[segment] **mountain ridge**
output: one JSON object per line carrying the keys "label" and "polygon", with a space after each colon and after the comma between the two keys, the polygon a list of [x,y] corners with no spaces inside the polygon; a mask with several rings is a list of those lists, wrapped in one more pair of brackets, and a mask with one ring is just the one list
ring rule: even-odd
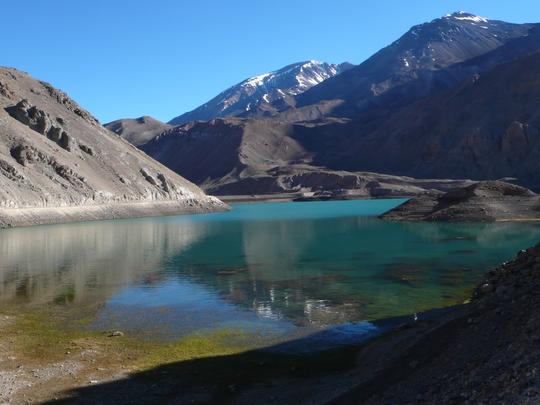
{"label": "mountain ridge", "polygon": [[252,116],[256,115],[267,116],[275,114],[277,110],[285,108],[293,103],[295,96],[333,76],[339,74],[353,66],[349,63],[333,64],[311,60],[290,64],[278,70],[251,77],[228,88],[209,101],[195,109],[174,118],[167,123],[174,125],[180,125],[191,121],[238,116]]}
{"label": "mountain ridge", "polygon": [[338,76],[330,79],[296,97],[296,106],[301,107],[315,105],[323,100],[347,100],[348,108],[337,107],[329,115],[350,117],[377,104],[379,97],[389,90],[425,76],[429,83],[431,73],[454,64],[482,55],[497,48],[513,38],[526,35],[531,25],[527,24],[516,24],[487,19],[463,12],[457,12],[413,27],[398,39],[382,49],[360,64]]}

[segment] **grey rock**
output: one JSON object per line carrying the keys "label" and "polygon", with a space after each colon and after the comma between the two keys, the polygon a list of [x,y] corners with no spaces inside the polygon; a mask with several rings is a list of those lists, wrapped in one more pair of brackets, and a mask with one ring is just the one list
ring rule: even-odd
{"label": "grey rock", "polygon": [[483,222],[521,220],[535,220],[540,219],[540,196],[523,187],[499,181],[482,181],[444,193],[434,193],[414,198],[383,214],[380,218],[388,220],[408,220],[462,222]]}
{"label": "grey rock", "polygon": [[[130,144],[101,126],[98,121],[61,91],[46,83],[37,81],[26,74],[10,68],[0,68],[0,83],[10,88],[10,98],[0,93],[0,227],[6,227],[74,221],[154,215],[205,212],[228,209],[226,205],[217,199],[206,195],[201,189],[153,160]],[[161,173],[167,186],[157,179],[153,185],[139,171],[144,167],[152,177]]]}

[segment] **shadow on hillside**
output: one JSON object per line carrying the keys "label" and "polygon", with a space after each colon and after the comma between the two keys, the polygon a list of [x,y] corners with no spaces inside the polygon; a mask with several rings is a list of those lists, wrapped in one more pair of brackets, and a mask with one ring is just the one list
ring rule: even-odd
{"label": "shadow on hillside", "polygon": [[[91,404],[157,403],[227,403],[236,402],[240,393],[259,387],[267,393],[273,390],[280,391],[280,381],[291,380],[300,383],[304,378],[306,383],[294,393],[298,398],[292,398],[293,404],[302,401],[304,395],[313,389],[313,385],[332,374],[338,375],[352,369],[356,364],[356,354],[363,343],[387,331],[412,324],[410,316],[382,320],[374,322],[379,329],[367,333],[353,344],[342,345],[336,348],[307,353],[306,348],[311,348],[314,343],[327,341],[328,337],[336,334],[336,328],[331,328],[304,338],[265,348],[229,355],[197,359],[168,364],[130,375],[124,379],[77,388],[66,393],[70,398],[48,402],[52,404],[86,403]],[[423,320],[435,319],[451,309],[429,311],[421,316]],[[271,402],[271,398],[260,398],[262,403]],[[341,333],[338,326],[337,335]]]}
{"label": "shadow on hillside", "polygon": [[270,387],[273,379],[306,378],[325,375],[332,372],[344,371],[353,367],[355,346],[314,353],[297,354],[277,353],[278,347],[271,347],[263,350],[253,350],[238,354],[197,359],[168,364],[130,375],[124,379],[77,388],[67,393],[71,398],[48,402],[52,404],[68,404],[72,403],[95,404],[158,403],[222,403],[233,402],[238,393],[259,385]]}

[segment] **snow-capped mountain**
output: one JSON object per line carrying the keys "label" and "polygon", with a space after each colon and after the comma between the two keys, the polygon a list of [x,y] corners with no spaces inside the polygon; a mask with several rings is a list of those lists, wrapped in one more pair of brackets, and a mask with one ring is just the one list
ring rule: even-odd
{"label": "snow-capped mountain", "polygon": [[[488,19],[461,11],[413,27],[400,38],[359,65],[297,96],[297,106],[303,107],[319,103],[323,100],[345,100],[341,111],[331,113],[353,116],[364,109],[381,103],[382,96],[388,91],[416,80],[420,92],[426,91],[431,85],[433,73],[452,65],[472,59],[498,48],[513,39],[527,35],[531,26],[526,24],[516,24]],[[408,99],[420,95],[409,88],[404,96]],[[392,96],[394,100],[401,98]]]}
{"label": "snow-capped mountain", "polygon": [[397,68],[401,66],[409,70],[416,69],[439,69],[477,56],[497,48],[511,38],[526,35],[528,26],[493,20],[460,11],[414,27],[388,48],[382,49],[393,56],[394,60],[399,62]]}
{"label": "snow-capped mountain", "polygon": [[[413,27],[389,46],[379,51],[363,63],[332,77],[296,96],[296,107],[280,112],[276,118],[243,120],[232,118],[192,123],[170,129],[141,147],[147,154],[191,180],[226,194],[256,194],[282,192],[285,184],[282,174],[291,172],[299,186],[304,168],[320,173],[321,167],[337,171],[374,172],[425,178],[457,178],[496,179],[505,176],[517,177],[523,185],[540,190],[540,181],[536,174],[540,169],[540,121],[537,104],[540,93],[540,24],[516,24],[492,20],[459,11]],[[258,98],[269,92],[264,87],[272,74],[242,82]],[[328,186],[327,177],[309,174],[309,185],[324,189]],[[338,180],[340,188],[350,181]],[[216,104],[225,97],[225,93],[216,99]]]}
{"label": "snow-capped mountain", "polygon": [[281,108],[294,104],[294,97],[332,77],[337,75],[354,66],[348,63],[336,64],[330,64],[313,60],[289,65],[279,70],[252,77],[238,84],[231,87],[203,105],[192,111],[179,116],[171,120],[170,124],[177,125],[196,120],[208,120],[220,117],[243,116],[256,116],[271,115],[276,111],[276,107]]}

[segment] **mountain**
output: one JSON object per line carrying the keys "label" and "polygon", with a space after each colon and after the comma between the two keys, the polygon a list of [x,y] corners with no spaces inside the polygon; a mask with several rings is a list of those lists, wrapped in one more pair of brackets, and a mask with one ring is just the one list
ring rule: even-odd
{"label": "mountain", "polygon": [[[523,56],[514,61],[501,64],[491,70],[474,75],[453,88],[401,108],[384,120],[379,120],[371,129],[359,122],[346,125],[339,128],[326,128],[325,134],[304,133],[302,141],[297,139],[307,149],[316,148],[321,152],[315,160],[318,164],[352,170],[370,170],[419,177],[433,177],[487,179],[495,179],[509,176],[517,178],[520,184],[540,191],[540,108],[537,102],[540,96],[540,42],[536,42],[537,52]],[[332,141],[333,148],[330,154],[322,145]]]}
{"label": "mountain", "polygon": [[142,145],[152,139],[160,133],[172,127],[171,126],[148,116],[145,116],[133,119],[119,119],[103,125],[109,130],[119,135],[126,140],[136,146]]}
{"label": "mountain", "polygon": [[[395,43],[377,53],[367,61],[328,80],[297,96],[298,105],[286,109],[271,117],[229,118],[186,124],[166,131],[142,147],[146,153],[210,191],[221,195],[286,192],[311,192],[361,190],[370,195],[380,195],[380,189],[372,184],[390,184],[388,179],[377,173],[401,177],[390,182],[403,185],[404,178],[494,180],[514,176],[521,185],[539,191],[540,131],[539,113],[536,103],[540,96],[537,78],[540,74],[540,24],[519,25],[490,20],[460,12],[414,27]],[[322,90],[332,90],[332,96],[342,98],[323,100],[316,96],[316,104],[301,106],[301,100]],[[429,50],[431,57],[419,57]]]}
{"label": "mountain", "polygon": [[[296,107],[308,107],[315,108],[322,102],[334,101],[338,103],[325,115],[354,117],[359,113],[379,105],[403,103],[427,95],[434,84],[433,77],[434,73],[457,63],[466,61],[494,50],[515,38],[526,36],[531,28],[529,24],[513,24],[501,21],[491,20],[463,12],[457,12],[414,27],[392,44],[384,48],[359,65],[310,89],[296,97]],[[384,97],[385,93],[411,82],[416,82],[415,88],[409,87],[406,93],[397,98]]]}
{"label": "mountain", "polygon": [[227,208],[216,198],[207,196],[196,186],[155,161],[115,134],[102,127],[98,121],[61,91],[44,82],[34,79],[27,74],[10,68],[0,68],[0,227],[111,218],[193,212],[205,212]]}
{"label": "mountain", "polygon": [[350,63],[332,64],[315,61],[308,61],[289,65],[279,70],[252,77],[238,84],[231,87],[203,105],[190,112],[181,115],[171,120],[169,124],[178,125],[197,120],[208,120],[221,117],[248,116],[269,116],[274,114],[280,109],[284,109],[295,104],[294,97],[332,77],[336,76],[352,67]]}
{"label": "mountain", "polygon": [[148,154],[172,169],[200,185],[209,192],[219,195],[230,195],[284,193],[304,194],[316,198],[334,198],[400,196],[421,194],[429,190],[446,190],[470,184],[466,181],[428,180],[418,180],[411,178],[362,172],[349,172],[313,166],[313,154],[294,138],[295,126],[291,124],[281,123],[268,119],[250,119],[228,118],[212,120],[208,122],[194,122],[165,131],[155,138],[140,147]]}

